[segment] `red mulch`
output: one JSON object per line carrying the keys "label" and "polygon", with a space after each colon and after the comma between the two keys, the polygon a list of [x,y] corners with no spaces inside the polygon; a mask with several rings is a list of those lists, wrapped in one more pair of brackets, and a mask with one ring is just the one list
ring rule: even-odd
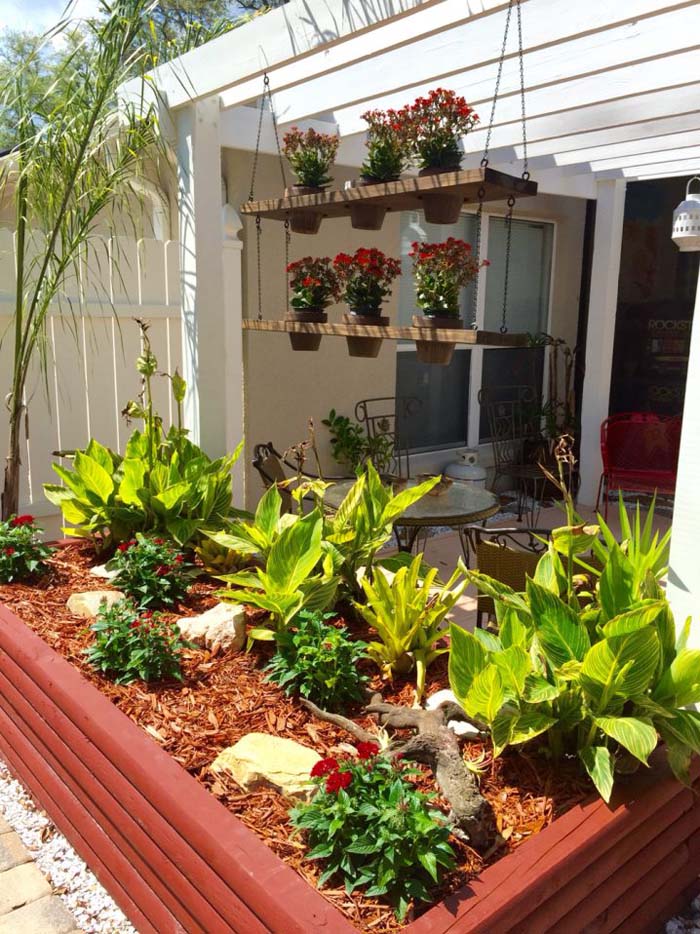
{"label": "red mulch", "polygon": [[[142,728],[312,886],[321,873],[317,863],[304,861],[305,845],[293,832],[287,817],[288,802],[273,791],[243,792],[231,778],[210,773],[208,767],[220,751],[250,732],[259,731],[287,737],[313,747],[323,755],[332,754],[351,738],[330,724],[319,722],[295,701],[264,680],[261,670],[271,652],[265,644],[249,653],[213,654],[203,649],[183,652],[184,681],[148,686],[141,682],[119,687],[89,667],[82,652],[92,639],[86,620],[77,620],[66,611],[66,600],[75,591],[111,588],[108,582],[89,574],[89,567],[97,562],[89,545],[77,542],[59,550],[50,560],[51,571],[37,583],[0,585],[0,599]],[[467,884],[483,867],[501,858],[589,794],[589,789],[576,770],[560,762],[554,769],[543,756],[528,756],[511,749],[487,768],[481,779],[481,789],[494,811],[499,834],[484,857],[456,839],[452,840],[458,859],[458,867],[434,893],[437,900]],[[358,892],[348,898],[343,888],[325,888],[320,891],[360,929],[384,934],[401,929],[390,907],[376,899],[363,898]],[[172,617],[197,614],[217,603],[213,593],[219,585],[203,581],[194,584],[186,601]],[[375,676],[372,687],[383,692],[385,701],[412,704],[413,682],[400,680],[388,685]],[[427,694],[447,686],[445,655],[428,670]],[[484,743],[471,741],[465,745],[465,755],[475,761],[490,751]],[[374,721],[355,710],[347,713],[371,729]],[[429,771],[419,783],[435,790]],[[251,621],[261,616],[261,611],[250,610]],[[417,914],[430,907],[420,905]]]}

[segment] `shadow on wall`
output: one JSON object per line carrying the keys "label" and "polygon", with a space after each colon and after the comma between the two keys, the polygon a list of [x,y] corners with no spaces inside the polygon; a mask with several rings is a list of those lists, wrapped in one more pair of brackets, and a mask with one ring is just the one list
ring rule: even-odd
{"label": "shadow on wall", "polygon": [[[297,22],[305,24],[308,28],[307,40],[319,43],[331,42],[349,30],[355,31],[374,24],[379,20],[389,18],[401,13],[406,12],[422,5],[423,0],[346,0],[342,4],[342,15],[340,19],[334,15],[329,4],[318,0],[307,0],[303,3],[295,4],[295,11],[298,17]],[[299,52],[294,31],[286,14],[291,42],[295,52]],[[326,15],[330,17],[331,23],[320,24],[319,8],[322,8]]]}

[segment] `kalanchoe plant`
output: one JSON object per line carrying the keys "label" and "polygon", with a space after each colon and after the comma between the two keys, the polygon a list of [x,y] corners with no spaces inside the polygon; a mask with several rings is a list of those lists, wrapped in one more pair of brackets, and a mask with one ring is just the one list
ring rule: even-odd
{"label": "kalanchoe plant", "polygon": [[184,598],[194,570],[193,566],[188,564],[182,551],[172,543],[158,537],[149,537],[139,534],[136,538],[120,544],[107,567],[117,572],[113,580],[115,586],[121,590],[141,608],[173,607]]}
{"label": "kalanchoe plant", "polygon": [[52,549],[42,543],[38,537],[42,530],[36,524],[33,516],[26,514],[10,517],[6,522],[0,522],[0,583],[9,583],[28,579],[45,571],[46,567],[45,561],[52,553]]}
{"label": "kalanchoe plant", "polygon": [[368,896],[385,896],[394,906],[398,919],[403,919],[412,901],[430,901],[429,887],[439,882],[443,874],[454,867],[454,854],[449,844],[449,828],[442,813],[430,807],[431,796],[420,792],[410,780],[419,772],[381,754],[377,743],[357,743],[357,757],[324,758],[314,766],[311,775],[317,789],[310,803],[297,805],[290,813],[292,824],[304,832],[311,850],[306,858],[324,861],[324,870],[319,880],[320,886],[335,876],[343,880],[348,894],[359,888]]}
{"label": "kalanchoe plant", "polygon": [[139,678],[147,682],[155,682],[174,678],[182,681],[179,657],[181,650],[189,646],[182,639],[176,624],[166,622],[160,615],[152,611],[138,609],[129,601],[121,600],[108,609],[104,604],[91,628],[95,638],[93,645],[85,651],[89,662],[93,667],[114,678],[117,684],[127,684]]}
{"label": "kalanchoe plant", "polygon": [[433,90],[425,97],[420,97],[411,105],[398,112],[397,123],[408,140],[414,160],[421,170],[442,169],[458,169],[463,155],[460,140],[480,119],[464,98],[449,90],[438,88]]}
{"label": "kalanchoe plant", "polygon": [[350,702],[363,700],[363,685],[369,678],[359,670],[358,664],[367,657],[367,645],[363,642],[350,638],[346,630],[325,622],[334,615],[303,611],[297,616],[287,630],[278,634],[276,651],[266,669],[268,679],[282,688],[290,695],[298,694],[327,710],[341,709]]}
{"label": "kalanchoe plant", "polygon": [[342,252],[336,255],[333,261],[333,266],[338,278],[341,296],[347,303],[351,311],[363,315],[379,315],[383,301],[391,292],[390,285],[401,272],[401,265],[398,259],[387,257],[380,249],[360,247],[353,255]]}
{"label": "kalanchoe plant", "polygon": [[337,274],[329,257],[316,258],[310,257],[305,257],[291,263],[287,267],[287,272],[290,276],[289,284],[292,292],[291,306],[298,310],[322,310],[340,297],[340,288]]}
{"label": "kalanchoe plant", "polygon": [[390,109],[386,111],[374,110],[362,114],[362,119],[368,123],[367,140],[367,157],[361,168],[363,180],[375,182],[384,182],[398,179],[406,167],[408,159],[408,143],[405,124],[395,110]]}
{"label": "kalanchoe plant", "polygon": [[339,136],[320,133],[312,128],[303,131],[293,126],[283,137],[283,150],[301,186],[320,188],[332,182],[328,172],[334,162],[339,144]]}
{"label": "kalanchoe plant", "polygon": [[417,304],[425,315],[445,316],[459,318],[460,314],[459,294],[461,288],[467,285],[476,278],[481,267],[490,265],[488,260],[478,261],[472,254],[471,245],[462,240],[451,237],[441,243],[414,242],[409,255],[413,260],[413,265]]}

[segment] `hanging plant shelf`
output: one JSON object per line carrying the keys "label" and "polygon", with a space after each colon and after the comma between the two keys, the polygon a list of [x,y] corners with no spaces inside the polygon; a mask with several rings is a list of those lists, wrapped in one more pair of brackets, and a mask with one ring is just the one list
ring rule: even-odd
{"label": "hanging plant shelf", "polygon": [[[279,332],[333,336],[381,338],[399,340],[409,340],[425,342],[428,338],[426,329],[408,326],[359,325],[343,323],[309,323],[286,320],[268,320],[245,319],[242,324],[244,330],[267,332]],[[515,347],[519,348],[528,346],[528,335],[523,333],[503,333],[491,331],[464,329],[430,329],[428,340],[432,343],[455,343],[471,345],[501,347]]]}
{"label": "hanging plant shelf", "polygon": [[[436,193],[461,196],[463,203],[479,203],[479,190],[483,189],[483,201],[505,201],[510,196],[524,197],[537,195],[537,183],[486,167],[405,178],[392,182],[354,186],[341,189],[329,189],[318,193],[287,196],[283,198],[247,202],[241,206],[241,213],[283,221],[304,214],[326,217],[349,217],[354,207],[361,205],[395,211],[422,210],[424,196]],[[313,232],[310,228],[304,231],[303,224],[298,227],[299,232]]]}

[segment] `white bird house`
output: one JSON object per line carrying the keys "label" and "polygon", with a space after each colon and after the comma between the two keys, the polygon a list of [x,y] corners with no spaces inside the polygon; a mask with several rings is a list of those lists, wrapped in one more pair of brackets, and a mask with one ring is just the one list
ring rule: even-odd
{"label": "white bird house", "polygon": [[672,238],[680,251],[700,251],[700,192],[690,193],[690,187],[695,182],[700,183],[700,176],[695,176],[688,182],[685,200],[680,203],[673,213],[673,223]]}

